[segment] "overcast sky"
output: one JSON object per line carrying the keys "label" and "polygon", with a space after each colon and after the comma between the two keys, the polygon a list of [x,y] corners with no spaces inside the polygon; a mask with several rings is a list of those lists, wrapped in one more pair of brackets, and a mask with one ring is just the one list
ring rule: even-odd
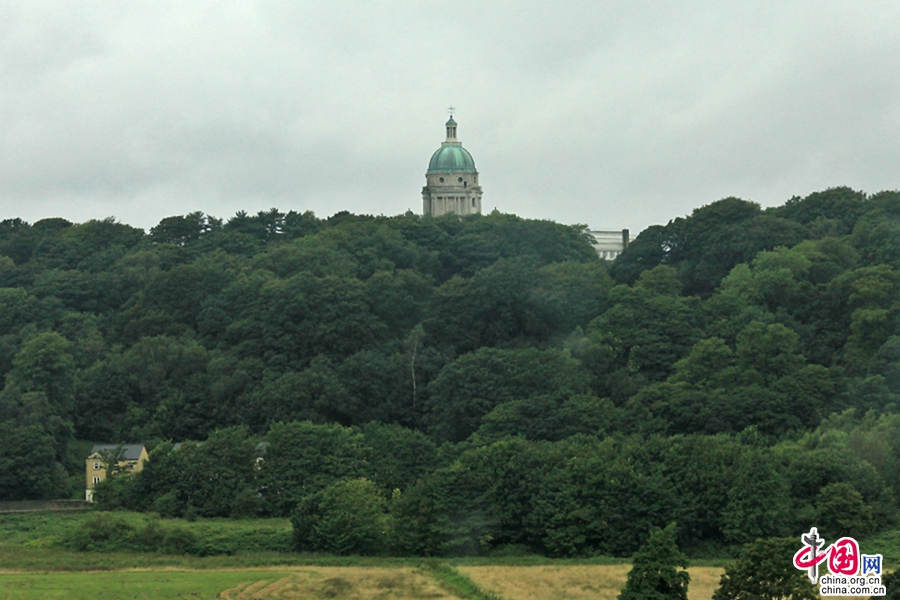
{"label": "overcast sky", "polygon": [[429,158],[443,140],[448,105],[455,105],[459,139],[474,157],[484,192],[483,207],[535,218],[637,232],[724,197],[736,196],[768,206],[843,184],[869,193],[900,188],[900,5],[897,1],[597,1],[335,1],[0,0],[0,218],[22,217],[30,222],[57,215],[77,222],[110,216],[147,230],[164,217],[199,210],[225,219],[239,210],[311,210],[323,218],[338,211],[389,215],[422,210],[421,191]]}

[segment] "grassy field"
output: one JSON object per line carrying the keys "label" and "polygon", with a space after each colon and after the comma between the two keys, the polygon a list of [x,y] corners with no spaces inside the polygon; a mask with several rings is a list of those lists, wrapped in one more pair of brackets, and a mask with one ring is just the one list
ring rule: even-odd
{"label": "grassy field", "polygon": [[[626,560],[606,557],[554,560],[538,556],[472,557],[443,561],[424,561],[420,558],[340,557],[289,552],[290,526],[288,520],[162,520],[153,516],[133,513],[60,513],[0,514],[0,600],[17,598],[104,599],[244,598],[301,600],[328,598],[367,599],[426,599],[459,598],[475,600],[525,600],[586,599],[615,600],[630,568]],[[718,585],[725,560],[692,561],[689,600],[709,600]],[[168,531],[189,532],[193,554],[138,551],[127,544]],[[82,531],[95,525],[97,519],[106,520],[106,526],[124,526],[132,536],[105,542],[112,552],[102,544],[87,552],[73,550],[72,540]],[[900,561],[900,530],[861,541],[863,551],[883,553],[888,570]]]}
{"label": "grassy field", "polygon": [[[625,581],[630,566],[626,564],[605,565],[563,564],[521,566],[511,565],[472,565],[453,567],[445,563],[421,563],[417,565],[385,564],[378,566],[282,566],[266,568],[205,568],[194,570],[162,566],[134,569],[99,571],[13,572],[0,570],[0,600],[75,599],[123,600],[128,599],[199,599],[316,600],[324,598],[345,598],[351,600],[423,599],[520,600],[615,600]],[[690,600],[710,600],[723,570],[718,567],[691,567]]]}
{"label": "grassy field", "polygon": [[325,598],[414,600],[426,599],[437,600],[457,598],[420,571],[412,568],[309,567],[296,569],[219,571],[208,570],[191,572],[158,570],[88,573],[18,574],[0,574],[0,599],[42,600],[46,599],[75,600],[112,600],[141,598],[160,599],[188,598],[195,599],[231,599],[300,600]]}
{"label": "grassy field", "polygon": [[182,572],[144,571],[140,572],[74,572],[43,574],[0,574],[0,599],[23,599],[112,600],[138,598],[168,599],[173,598],[190,598],[215,599],[222,590],[240,585],[247,580],[247,572]]}

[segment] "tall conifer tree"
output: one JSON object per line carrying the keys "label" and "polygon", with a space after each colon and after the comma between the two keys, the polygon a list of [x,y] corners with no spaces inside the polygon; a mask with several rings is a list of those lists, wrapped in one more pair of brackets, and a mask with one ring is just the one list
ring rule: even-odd
{"label": "tall conifer tree", "polygon": [[688,560],[678,549],[675,539],[675,522],[663,529],[656,529],[651,532],[647,541],[634,555],[632,559],[633,566],[628,575],[625,587],[617,600],[687,600],[687,593],[690,577],[686,570]]}

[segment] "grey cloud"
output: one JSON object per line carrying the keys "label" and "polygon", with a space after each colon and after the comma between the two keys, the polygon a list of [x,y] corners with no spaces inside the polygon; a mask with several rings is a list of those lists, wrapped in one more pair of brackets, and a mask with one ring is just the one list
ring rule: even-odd
{"label": "grey cloud", "polygon": [[252,2],[67,3],[56,0],[32,0],[0,4],[0,218],[62,216],[78,221],[111,215],[147,229],[166,216],[198,210],[225,217],[240,209],[260,210],[275,206],[327,215],[340,210],[388,215],[418,209],[427,160],[442,140],[446,105],[457,105],[460,136],[482,174],[485,207],[537,218],[639,230],[731,194],[769,205],[833,185],[849,185],[872,192],[898,186],[895,165],[900,161],[898,84],[900,8],[883,2],[677,3],[517,2]]}

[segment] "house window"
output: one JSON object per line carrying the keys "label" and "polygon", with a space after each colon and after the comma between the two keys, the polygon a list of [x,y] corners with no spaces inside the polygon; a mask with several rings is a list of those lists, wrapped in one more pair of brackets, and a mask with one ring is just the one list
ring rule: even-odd
{"label": "house window", "polygon": [[94,476],[92,481],[92,485],[97,485],[101,480],[102,479],[98,476]]}
{"label": "house window", "polygon": [[101,469],[100,464],[99,462],[94,462],[93,465],[93,469],[95,470],[99,470]]}

